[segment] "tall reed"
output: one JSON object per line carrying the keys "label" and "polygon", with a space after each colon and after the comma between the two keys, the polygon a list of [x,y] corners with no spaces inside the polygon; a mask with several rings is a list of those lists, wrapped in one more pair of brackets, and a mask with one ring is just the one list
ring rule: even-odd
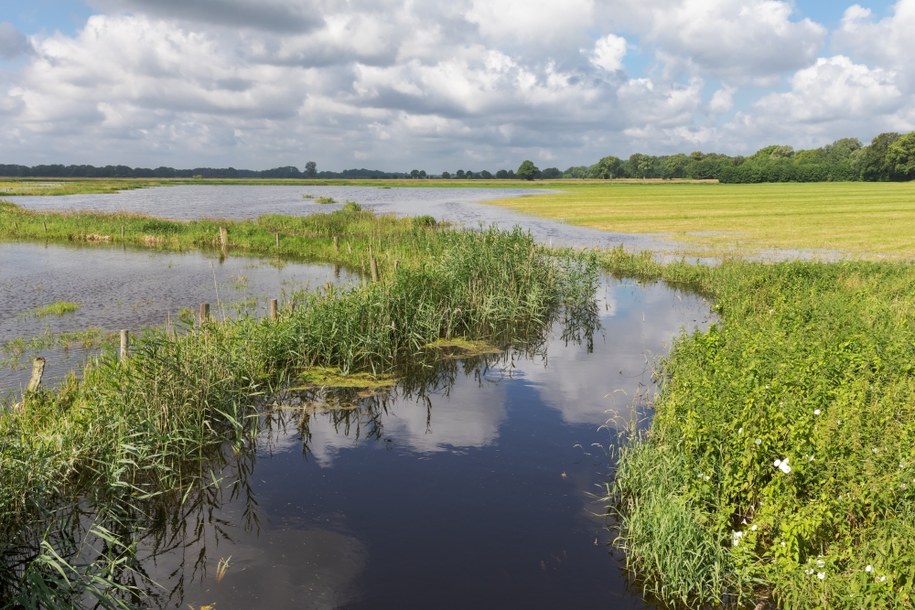
{"label": "tall reed", "polygon": [[[0,594],[22,599],[37,591],[62,596],[84,595],[93,586],[118,585],[99,574],[73,579],[55,568],[67,564],[59,548],[66,527],[56,519],[76,502],[93,508],[100,532],[131,528],[123,513],[125,505],[143,513],[159,498],[209,485],[207,464],[228,444],[239,447],[250,441],[251,423],[267,398],[308,367],[330,367],[344,372],[405,373],[436,352],[428,346],[437,339],[458,337],[486,341],[499,346],[538,343],[562,307],[586,311],[593,300],[597,270],[593,256],[555,255],[540,248],[523,231],[455,231],[408,220],[378,219],[355,209],[316,220],[271,217],[231,227],[230,236],[251,228],[251,241],[282,228],[290,236],[308,227],[312,239],[351,241],[388,261],[396,255],[401,264],[386,266],[380,281],[349,289],[332,289],[302,296],[295,309],[274,321],[247,317],[225,322],[212,321],[175,332],[150,330],[136,342],[126,363],[111,350],[87,365],[81,379],[72,377],[58,389],[27,393],[20,407],[0,417],[0,538],[4,542],[0,554],[19,558],[0,567]],[[131,565],[131,544],[110,550],[88,568],[110,572],[112,565]],[[163,221],[161,231],[185,230]],[[30,556],[20,549],[39,549]]]}

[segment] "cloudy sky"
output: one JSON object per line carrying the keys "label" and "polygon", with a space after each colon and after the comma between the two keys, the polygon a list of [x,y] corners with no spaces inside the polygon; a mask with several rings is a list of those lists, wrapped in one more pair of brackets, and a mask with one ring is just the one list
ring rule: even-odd
{"label": "cloudy sky", "polygon": [[604,155],[706,151],[746,154],[773,143],[816,148],[842,137],[857,137],[866,142],[882,131],[915,131],[915,67],[910,34],[915,31],[915,0],[863,0],[862,4],[825,0],[229,0],[34,0],[3,3],[0,21],[0,163],[74,163],[188,167],[211,166],[259,169],[317,161],[319,171],[361,167],[392,171],[514,169],[527,157],[541,167],[591,164]]}

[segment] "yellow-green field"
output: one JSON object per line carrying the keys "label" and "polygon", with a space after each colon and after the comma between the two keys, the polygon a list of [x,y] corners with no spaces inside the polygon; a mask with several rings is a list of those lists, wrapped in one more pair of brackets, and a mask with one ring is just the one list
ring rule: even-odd
{"label": "yellow-green field", "polygon": [[613,232],[632,233],[657,233],[688,243],[697,253],[746,253],[768,248],[839,250],[854,257],[896,259],[915,258],[915,183],[834,183],[737,185],[706,182],[620,182],[583,183],[569,182],[531,185],[562,189],[554,194],[523,197],[490,202],[525,213]]}

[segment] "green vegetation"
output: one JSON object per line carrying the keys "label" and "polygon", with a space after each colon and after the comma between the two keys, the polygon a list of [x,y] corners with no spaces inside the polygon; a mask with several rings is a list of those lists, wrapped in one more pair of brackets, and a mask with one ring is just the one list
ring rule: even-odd
{"label": "green vegetation", "polygon": [[401,221],[392,216],[376,217],[350,201],[337,212],[300,217],[265,215],[254,220],[234,221],[211,219],[186,222],[168,220],[137,214],[81,212],[39,212],[26,210],[7,202],[0,202],[0,239],[36,240],[89,245],[126,245],[135,247],[182,251],[200,249],[221,251],[220,228],[225,228],[228,236],[226,252],[332,262],[367,271],[372,251],[382,272],[392,269],[395,261],[404,263],[420,259],[437,238],[436,223],[427,216],[414,221]]}
{"label": "green vegetation", "polygon": [[561,192],[489,202],[526,213],[613,232],[660,234],[692,245],[696,254],[745,255],[769,248],[837,250],[860,257],[909,259],[915,256],[915,242],[910,238],[915,224],[915,183],[848,183],[729,185],[709,183],[643,182],[584,183],[564,182]]}
{"label": "green vegetation", "polygon": [[79,304],[74,302],[59,301],[47,305],[36,308],[26,313],[25,315],[30,316],[38,317],[38,318],[50,316],[60,316],[77,311],[79,308]]}
{"label": "green vegetation", "polygon": [[[173,332],[150,330],[134,344],[129,360],[122,363],[112,349],[86,367],[81,380],[72,377],[58,389],[32,391],[0,417],[0,554],[0,598],[25,607],[71,607],[87,596],[98,598],[104,607],[142,605],[143,573],[137,563],[137,542],[151,526],[219,485],[217,474],[230,448],[238,452],[253,442],[260,414],[278,400],[277,396],[295,383],[328,381],[327,371],[357,380],[399,378],[413,372],[428,376],[442,356],[435,341],[466,339],[504,347],[538,345],[560,310],[588,312],[596,285],[596,264],[589,255],[559,256],[541,249],[522,231],[456,231],[423,222],[382,217],[351,209],[308,218],[271,216],[244,223],[227,223],[231,246],[272,253],[275,233],[281,233],[286,250],[359,264],[368,252],[382,261],[399,261],[383,267],[380,281],[349,289],[333,288],[302,296],[275,321],[248,317],[222,323],[211,322]],[[213,233],[219,223],[174,223],[147,217],[116,215],[31,214],[5,205],[2,227],[21,237],[34,230],[62,240],[92,232],[128,242],[153,243],[160,247],[215,247]]]}
{"label": "green vegetation", "polygon": [[763,599],[783,608],[911,608],[915,587],[915,267],[905,264],[853,262],[826,264],[792,262],[771,264],[728,261],[716,267],[656,263],[649,256],[633,256],[618,250],[607,254],[604,262],[619,273],[687,285],[713,298],[721,320],[707,331],[681,336],[663,365],[661,391],[649,431],[634,435],[622,449],[610,498],[620,529],[618,544],[626,550],[628,564],[645,590],[667,602],[702,608],[723,603],[751,607]]}

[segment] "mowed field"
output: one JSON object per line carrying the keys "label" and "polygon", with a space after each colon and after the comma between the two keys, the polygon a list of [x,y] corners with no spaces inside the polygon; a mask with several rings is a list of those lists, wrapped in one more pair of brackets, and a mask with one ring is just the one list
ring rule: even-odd
{"label": "mowed field", "polygon": [[658,182],[547,183],[544,187],[560,189],[556,193],[495,201],[491,203],[534,215],[613,232],[661,234],[686,243],[698,254],[751,254],[768,248],[840,251],[854,258],[879,259],[909,259],[915,257],[915,183],[847,183],[721,184],[710,182]]}

